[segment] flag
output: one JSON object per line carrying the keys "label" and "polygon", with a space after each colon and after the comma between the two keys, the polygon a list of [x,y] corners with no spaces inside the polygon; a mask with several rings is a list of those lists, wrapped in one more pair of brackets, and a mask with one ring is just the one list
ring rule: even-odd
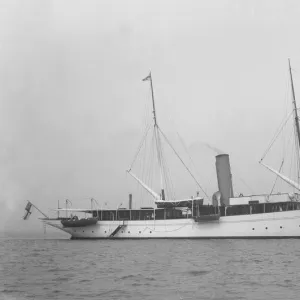
{"label": "flag", "polygon": [[28,201],[27,206],[26,204],[25,210],[30,211],[30,210],[32,206],[31,202]]}
{"label": "flag", "polygon": [[27,220],[31,214],[31,211],[32,203],[28,201],[28,202],[25,208],[25,215],[23,216],[23,220]]}
{"label": "flag", "polygon": [[72,206],[72,202],[68,199],[66,199],[66,204],[69,203],[70,205],[71,206]]}
{"label": "flag", "polygon": [[146,81],[150,79],[151,77],[151,73],[146,77],[141,81]]}

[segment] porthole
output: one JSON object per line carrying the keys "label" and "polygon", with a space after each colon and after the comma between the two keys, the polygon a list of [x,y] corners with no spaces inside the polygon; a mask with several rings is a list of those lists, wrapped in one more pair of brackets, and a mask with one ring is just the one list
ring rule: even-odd
{"label": "porthole", "polygon": [[252,228],[252,230],[255,230],[255,228]]}
{"label": "porthole", "polygon": [[141,233],[141,231],[138,232]]}
{"label": "porthole", "polygon": [[152,231],[149,232],[152,233]]}
{"label": "porthole", "polygon": [[105,232],[106,234],[106,231]]}
{"label": "porthole", "polygon": [[282,226],[279,227],[282,228]]}
{"label": "porthole", "polygon": [[268,228],[269,227],[265,227],[266,231]]}
{"label": "porthole", "polygon": [[130,233],[130,231],[127,232]]}

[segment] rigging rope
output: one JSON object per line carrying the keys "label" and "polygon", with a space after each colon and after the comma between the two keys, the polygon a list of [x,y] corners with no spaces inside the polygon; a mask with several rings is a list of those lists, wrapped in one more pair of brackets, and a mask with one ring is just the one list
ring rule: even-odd
{"label": "rigging rope", "polygon": [[[299,171],[300,173],[299,166],[300,162],[299,161],[299,145],[297,132],[296,125],[294,126],[295,138],[295,148],[296,164],[296,173],[297,183],[299,183]],[[299,122],[299,120],[296,121]]]}
{"label": "rigging rope", "polygon": [[187,148],[182,138],[179,134],[177,130],[177,134],[181,143],[182,143],[183,147],[185,150],[190,160],[192,167],[193,165],[197,176],[200,177],[199,173],[197,171],[196,166],[195,168],[196,165],[193,160],[187,149]]}
{"label": "rigging rope", "polygon": [[163,188],[163,179],[164,177],[162,164],[162,160],[161,145],[159,136],[158,131],[158,124],[154,125],[154,132],[156,144],[157,151],[157,155],[158,163],[160,167],[160,171],[161,185],[162,190]]}
{"label": "rigging rope", "polygon": [[293,113],[293,111],[292,111],[283,123],[279,128],[277,133],[276,133],[267,149],[264,153],[260,161],[262,161],[265,157],[269,151],[271,147],[272,147],[278,136],[282,131],[284,126],[285,126],[292,115]]}
{"label": "rigging rope", "polygon": [[169,170],[167,166],[167,162],[165,158],[164,151],[162,144],[162,143],[158,130],[160,129],[159,128],[156,124],[157,130],[157,144],[158,148],[157,151],[159,151],[160,164],[163,178],[163,180],[165,184],[165,198],[173,198],[175,197],[173,184],[172,181]]}
{"label": "rigging rope", "polygon": [[195,181],[196,183],[205,195],[208,199],[209,198],[205,191],[204,190],[198,182],[194,175],[193,175],[189,169],[185,164],[176,151],[169,141],[165,135],[161,130],[158,126],[158,128],[159,130],[162,135],[168,144],[174,152],[178,158],[181,162],[192,177]]}
{"label": "rigging rope", "polygon": [[131,169],[137,158],[143,145],[145,141],[149,131],[151,127],[149,124],[147,129],[146,127],[146,130],[142,139],[139,145],[138,149],[130,166],[129,170],[131,170]]}
{"label": "rigging rope", "polygon": [[[231,167],[233,171],[234,172],[231,172],[235,174],[235,178],[238,178],[245,186],[246,187],[248,188],[251,194],[255,194],[254,190],[240,177],[242,176],[239,176],[239,172],[237,172],[237,170],[236,166],[233,166]],[[233,183],[232,183],[233,185],[235,184]],[[234,190],[236,189],[234,188],[233,188]]]}
{"label": "rigging rope", "polygon": [[[293,166],[294,168],[294,156],[296,152],[297,142],[297,140],[293,140],[295,141],[295,143],[291,142],[293,141],[292,134],[293,134],[292,132],[289,140],[290,144],[292,144],[291,149],[292,147],[292,152],[290,157],[291,161],[289,173],[289,177],[291,178],[293,177],[292,172],[294,171]],[[294,133],[296,136],[296,129],[294,125]],[[297,173],[297,169],[298,169],[296,166],[296,175]],[[297,181],[298,183],[298,178]]]}
{"label": "rigging rope", "polygon": [[168,195],[173,199],[176,199],[174,186],[172,180],[171,176],[170,171],[167,164],[165,160],[164,159],[163,163],[165,171],[166,176],[165,178]]}
{"label": "rigging rope", "polygon": [[[277,180],[279,176],[277,175],[273,186],[269,194],[269,196],[272,194],[276,184]],[[280,165],[279,172],[281,172],[282,166],[283,168],[284,160],[282,160],[281,167]]]}

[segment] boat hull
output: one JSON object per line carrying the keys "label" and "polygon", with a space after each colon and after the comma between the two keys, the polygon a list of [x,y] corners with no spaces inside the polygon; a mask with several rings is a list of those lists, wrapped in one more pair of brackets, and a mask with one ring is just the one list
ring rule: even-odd
{"label": "boat hull", "polygon": [[120,239],[132,239],[169,238],[200,238],[205,239],[212,238],[216,239],[233,238],[300,238],[300,209],[293,211],[277,212],[271,213],[220,217],[220,220],[211,220],[207,222],[198,222],[191,218],[183,219],[149,220],[119,221],[98,221],[97,224],[86,227],[64,228],[59,220],[43,220],[47,224],[69,233],[72,239],[105,239],[109,238]]}

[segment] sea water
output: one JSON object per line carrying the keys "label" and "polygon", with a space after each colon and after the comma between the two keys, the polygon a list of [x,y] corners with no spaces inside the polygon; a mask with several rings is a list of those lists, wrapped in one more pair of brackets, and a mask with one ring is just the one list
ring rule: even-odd
{"label": "sea water", "polygon": [[300,299],[300,240],[295,239],[283,240],[191,240],[185,239],[175,240],[92,240],[44,239],[6,239],[0,239],[0,299],[10,300],[15,299],[139,299],[147,300],[158,299]]}

